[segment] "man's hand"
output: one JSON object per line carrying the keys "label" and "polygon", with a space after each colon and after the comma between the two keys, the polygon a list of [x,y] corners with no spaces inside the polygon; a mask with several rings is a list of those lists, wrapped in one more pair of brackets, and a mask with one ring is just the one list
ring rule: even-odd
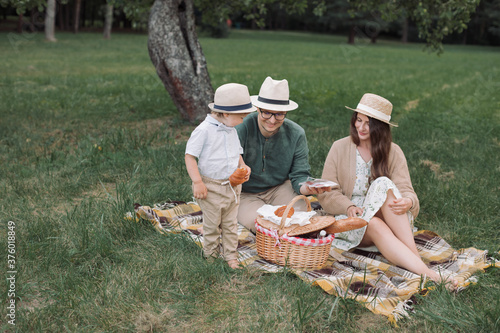
{"label": "man's hand", "polygon": [[333,189],[330,187],[323,187],[319,188],[315,187],[311,187],[305,184],[303,184],[300,189],[300,193],[304,195],[313,195],[320,194],[322,193],[331,191]]}

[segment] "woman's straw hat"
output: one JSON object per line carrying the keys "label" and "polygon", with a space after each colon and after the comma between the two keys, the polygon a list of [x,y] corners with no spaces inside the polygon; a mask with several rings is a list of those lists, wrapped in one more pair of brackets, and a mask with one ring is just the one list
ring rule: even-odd
{"label": "woman's straw hat", "polygon": [[258,95],[251,96],[252,103],[257,107],[273,111],[290,111],[295,109],[299,106],[297,103],[289,99],[289,88],[287,79],[281,80],[274,80],[268,76],[263,83],[261,87]]}
{"label": "woman's straw hat", "polygon": [[258,110],[252,104],[247,86],[241,84],[235,83],[229,83],[221,86],[215,91],[214,102],[207,105],[213,111],[223,113],[248,113]]}
{"label": "woman's straw hat", "polygon": [[370,93],[365,93],[362,97],[360,101],[355,109],[345,106],[349,109],[361,113],[365,115],[376,119],[388,124],[392,126],[398,127],[398,125],[390,122],[392,110],[393,107],[391,102],[384,98],[378,95]]}

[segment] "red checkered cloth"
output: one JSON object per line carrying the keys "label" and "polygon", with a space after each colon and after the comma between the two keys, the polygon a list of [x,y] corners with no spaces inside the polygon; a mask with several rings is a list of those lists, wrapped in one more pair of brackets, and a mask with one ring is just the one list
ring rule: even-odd
{"label": "red checkered cloth", "polygon": [[334,239],[334,234],[329,235],[323,238],[315,239],[302,238],[296,237],[292,237],[285,234],[280,237],[276,231],[272,231],[261,226],[256,222],[255,223],[256,229],[264,234],[273,238],[277,240],[277,245],[279,244],[279,240],[285,240],[293,244],[301,246],[320,246],[331,243]]}

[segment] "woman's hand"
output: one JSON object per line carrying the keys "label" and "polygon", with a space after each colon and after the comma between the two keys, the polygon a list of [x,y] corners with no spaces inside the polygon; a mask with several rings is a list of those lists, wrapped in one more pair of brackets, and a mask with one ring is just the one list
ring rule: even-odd
{"label": "woman's hand", "polygon": [[408,211],[409,211],[413,204],[412,200],[409,198],[400,198],[392,201],[392,203],[388,203],[388,207],[395,213],[393,214],[400,215],[404,214]]}
{"label": "woman's hand", "polygon": [[205,199],[207,196],[207,189],[203,181],[200,181],[193,183],[193,196],[197,199]]}
{"label": "woman's hand", "polygon": [[347,216],[350,217],[358,217],[358,215],[362,215],[363,211],[363,209],[359,207],[353,205],[349,207],[348,206],[347,212]]}

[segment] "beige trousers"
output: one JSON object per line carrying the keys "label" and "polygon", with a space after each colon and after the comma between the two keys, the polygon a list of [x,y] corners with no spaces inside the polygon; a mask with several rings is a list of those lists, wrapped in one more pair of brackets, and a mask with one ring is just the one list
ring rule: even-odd
{"label": "beige trousers", "polygon": [[[206,199],[196,199],[199,205],[203,214],[203,251],[205,257],[216,256],[220,253],[226,261],[233,260],[238,258],[237,245],[238,245],[237,222],[237,215],[239,203],[239,195],[241,192],[241,185],[232,188],[228,181],[215,180],[207,177],[201,177],[206,186],[208,193]],[[222,246],[222,252],[220,249],[220,243]]]}
{"label": "beige trousers", "polygon": [[[257,210],[265,204],[280,206],[283,205],[287,205],[294,197],[298,195],[293,189],[289,179],[282,184],[260,193],[252,193],[242,192],[240,198],[240,202],[238,214],[238,222],[254,233],[256,232],[255,224],[255,220],[257,217]],[[300,200],[293,205],[294,209],[298,211],[307,211],[307,204],[302,200]]]}

